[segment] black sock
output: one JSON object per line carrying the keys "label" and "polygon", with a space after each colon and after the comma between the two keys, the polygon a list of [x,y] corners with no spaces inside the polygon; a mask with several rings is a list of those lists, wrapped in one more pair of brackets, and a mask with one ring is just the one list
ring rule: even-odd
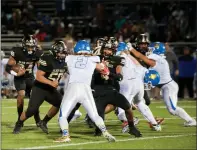
{"label": "black sock", "polygon": [[34,114],[34,118],[36,123],[40,122],[41,119],[40,118],[39,111],[38,111]]}
{"label": "black sock", "polygon": [[129,127],[134,127],[135,126],[133,121],[129,121],[128,123]]}
{"label": "black sock", "polygon": [[51,117],[50,117],[47,115],[46,115],[43,120],[43,121],[47,123],[49,121],[53,118]]}
{"label": "black sock", "polygon": [[19,105],[17,108],[18,116],[18,120],[20,120],[20,117],[23,111],[23,105]]}

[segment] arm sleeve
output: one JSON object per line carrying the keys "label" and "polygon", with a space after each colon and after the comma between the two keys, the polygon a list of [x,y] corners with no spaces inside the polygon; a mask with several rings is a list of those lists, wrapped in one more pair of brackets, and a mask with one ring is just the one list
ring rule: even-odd
{"label": "arm sleeve", "polygon": [[96,63],[100,63],[100,58],[97,56],[92,56],[92,61]]}

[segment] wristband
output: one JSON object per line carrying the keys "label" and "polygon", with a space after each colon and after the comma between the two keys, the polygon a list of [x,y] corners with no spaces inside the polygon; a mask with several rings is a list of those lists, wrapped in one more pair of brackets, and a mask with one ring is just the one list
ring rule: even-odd
{"label": "wristband", "polygon": [[17,73],[15,71],[11,70],[10,73],[11,74],[15,76],[17,76]]}

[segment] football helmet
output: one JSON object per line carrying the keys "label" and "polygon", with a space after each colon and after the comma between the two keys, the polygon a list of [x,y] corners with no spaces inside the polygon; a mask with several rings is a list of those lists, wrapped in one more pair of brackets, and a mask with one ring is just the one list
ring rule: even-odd
{"label": "football helmet", "polygon": [[51,47],[51,51],[55,58],[61,62],[65,61],[65,59],[68,54],[67,47],[64,42],[65,41],[59,40],[58,40],[54,42]]}
{"label": "football helmet", "polygon": [[33,54],[34,51],[36,51],[36,47],[37,43],[36,39],[32,36],[34,35],[25,35],[22,40],[22,46],[24,50],[28,52],[28,54]]}
{"label": "football helmet", "polygon": [[145,90],[149,90],[153,87],[154,87],[159,84],[160,80],[160,76],[158,72],[154,70],[150,69],[152,70],[148,70],[145,74],[144,79]]}
{"label": "football helmet", "polygon": [[144,55],[145,55],[148,50],[148,46],[150,43],[150,41],[147,35],[145,34],[141,34],[138,36],[137,37],[135,40],[135,43],[136,47],[135,47],[138,51]]}
{"label": "football helmet", "polygon": [[164,55],[165,51],[166,51],[164,43],[158,42],[153,42],[155,43],[151,43],[149,46],[150,51],[151,50],[153,54],[162,55]]}
{"label": "football helmet", "polygon": [[126,43],[124,42],[120,42],[118,45],[116,55],[120,55],[121,52],[126,50],[130,50],[129,49]]}
{"label": "football helmet", "polygon": [[92,53],[89,42],[88,42],[85,40],[82,40],[78,41],[74,47],[74,53]]}

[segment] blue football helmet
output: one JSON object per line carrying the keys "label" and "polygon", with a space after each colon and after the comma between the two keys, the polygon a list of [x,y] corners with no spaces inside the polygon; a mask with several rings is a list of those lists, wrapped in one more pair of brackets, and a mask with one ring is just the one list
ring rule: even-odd
{"label": "blue football helmet", "polygon": [[159,84],[160,80],[160,76],[157,71],[153,70],[148,70],[145,74],[144,78],[145,90],[149,90],[153,87],[154,87]]}
{"label": "blue football helmet", "polygon": [[77,42],[74,48],[74,53],[91,53],[90,45],[89,42],[88,42],[85,40],[81,40]]}
{"label": "blue football helmet", "polygon": [[149,47],[152,51],[153,54],[162,55],[164,55],[165,51],[166,51],[164,43],[158,42],[153,42],[155,43],[151,43],[149,46]]}
{"label": "blue football helmet", "polygon": [[128,46],[127,45],[125,42],[120,42],[118,45],[116,55],[120,55],[121,52],[127,50],[128,50]]}

